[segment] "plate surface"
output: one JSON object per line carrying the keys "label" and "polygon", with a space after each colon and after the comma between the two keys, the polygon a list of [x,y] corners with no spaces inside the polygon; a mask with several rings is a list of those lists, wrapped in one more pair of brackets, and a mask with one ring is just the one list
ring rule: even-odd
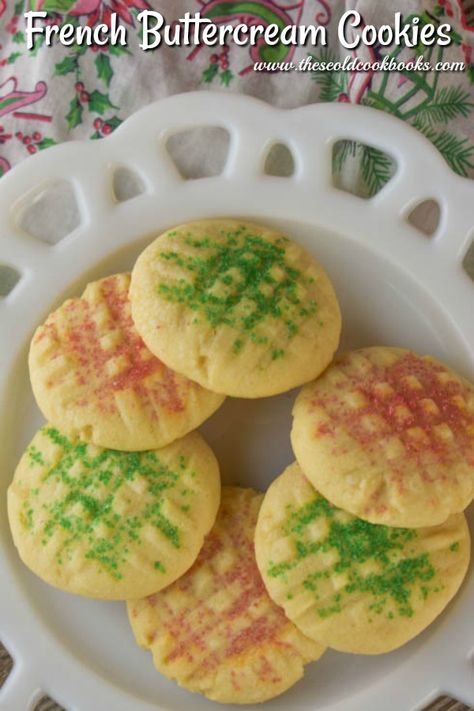
{"label": "plate surface", "polygon": [[[154,671],[149,653],[135,646],[123,604],[85,600],[54,590],[29,573],[17,557],[7,526],[5,492],[20,454],[42,421],[29,385],[25,352],[34,327],[66,296],[78,293],[89,280],[131,267],[137,255],[155,234],[174,224],[203,217],[238,216],[263,221],[285,231],[314,253],[334,282],[343,311],[343,348],[380,344],[405,346],[437,356],[474,379],[473,285],[461,267],[472,236],[473,219],[465,208],[474,200],[474,184],[451,173],[433,147],[409,127],[380,112],[344,105],[318,105],[285,112],[245,97],[201,92],[172,97],[140,111],[108,138],[100,142],[64,144],[29,159],[3,178],[0,187],[0,263],[15,268],[22,278],[0,305],[2,344],[0,376],[0,580],[0,638],[15,659],[14,669],[0,693],[0,709],[25,711],[42,691],[49,694],[70,711],[127,711],[204,709],[219,708],[207,699],[189,695]],[[443,692],[474,706],[474,577],[471,571],[461,591],[445,613],[423,634],[396,652],[373,658],[329,652],[307,669],[304,680],[281,697],[265,705],[273,710],[316,710],[417,709]],[[224,482],[265,489],[292,459],[289,438],[294,391],[280,396],[254,401],[230,400],[201,428],[219,458]],[[395,158],[398,169],[389,184],[370,201],[334,189],[331,182],[331,146],[342,138],[356,139],[379,147]],[[221,176],[186,181],[178,175],[164,147],[169,135],[188,128],[218,125],[230,132],[230,150]],[[52,245],[26,233],[20,216],[30,204],[40,204],[43,192],[65,181],[75,190],[81,224],[57,244]],[[430,197],[439,201],[442,221],[431,240],[407,224],[405,217],[416,204]],[[288,144],[295,161],[295,174],[289,178],[267,177],[263,168],[269,148],[278,141]],[[123,165],[139,175],[145,192],[125,202],[117,202],[112,189],[113,171]],[[40,218],[53,226],[69,215],[49,210]],[[472,530],[474,519],[472,505],[469,512]]]}

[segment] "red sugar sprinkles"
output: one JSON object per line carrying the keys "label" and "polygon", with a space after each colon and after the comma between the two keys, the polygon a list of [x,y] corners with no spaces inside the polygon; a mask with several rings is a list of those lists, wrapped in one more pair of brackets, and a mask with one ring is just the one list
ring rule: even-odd
{"label": "red sugar sprinkles", "polygon": [[[249,684],[258,689],[259,683],[267,689],[268,699],[292,684],[284,678],[289,660],[304,657],[299,646],[304,638],[304,644],[311,644],[286,617],[282,608],[273,603],[267,593],[256,564],[254,548],[254,534],[258,513],[263,496],[253,491],[226,487],[222,493],[222,504],[214,527],[206,538],[198,558],[190,570],[172,585],[156,594],[130,605],[130,617],[135,630],[139,629],[141,615],[146,621],[146,641],[156,652],[154,656],[158,669],[192,690],[208,689],[206,684],[215,678],[226,679],[227,687],[241,693],[244,698],[249,692]],[[311,658],[317,658],[324,649],[318,645]]]}
{"label": "red sugar sprinkles", "polygon": [[[69,321],[66,328],[60,328],[57,322],[57,312],[52,314],[49,320],[38,332],[35,338],[35,344],[47,337],[55,343],[57,352],[54,357],[62,354],[75,365],[77,382],[90,393],[86,398],[82,392],[74,404],[81,407],[89,406],[91,398],[101,412],[113,412],[117,408],[115,394],[129,389],[137,395],[153,417],[163,408],[172,412],[184,411],[183,389],[195,386],[183,378],[178,386],[175,373],[149,352],[133,325],[128,298],[128,282],[120,274],[103,280],[100,284],[100,298],[94,303],[83,297],[69,301],[65,307],[68,311]],[[98,325],[96,319],[106,317],[108,330]],[[50,388],[59,383],[60,379],[55,376],[49,382]],[[104,342],[104,333],[111,338],[111,346]],[[150,381],[151,377],[157,375],[160,380]],[[100,311],[105,306],[105,312]]]}
{"label": "red sugar sprinkles", "polygon": [[[388,437],[396,436],[403,444],[406,456],[413,457],[429,454],[441,462],[448,461],[454,456],[462,455],[470,464],[474,464],[474,416],[467,408],[465,399],[467,392],[462,383],[456,380],[443,365],[407,352],[394,363],[386,366],[371,363],[371,368],[362,374],[354,373],[350,354],[340,361],[338,367],[346,377],[331,393],[319,393],[312,401],[312,405],[324,409],[331,419],[316,426],[314,436],[333,436],[337,427],[342,426],[346,432],[364,447],[379,446]],[[355,407],[348,407],[346,398],[349,393],[361,403]]]}

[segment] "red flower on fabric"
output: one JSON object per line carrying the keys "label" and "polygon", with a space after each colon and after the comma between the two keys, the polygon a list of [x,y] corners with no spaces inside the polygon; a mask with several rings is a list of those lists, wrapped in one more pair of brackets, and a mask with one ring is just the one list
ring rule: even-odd
{"label": "red flower on fabric", "polygon": [[47,6],[48,12],[56,12],[63,15],[78,16],[87,16],[87,25],[92,26],[100,22],[110,26],[110,22],[112,13],[116,13],[126,24],[134,25],[134,20],[130,10],[135,9],[141,10],[150,9],[150,6],[146,0],[69,0],[71,2],[48,0],[37,0],[31,3],[32,9],[41,10],[47,1]]}
{"label": "red flower on fabric", "polygon": [[5,143],[12,138],[12,134],[6,132],[4,126],[0,124],[0,144],[4,144]]}

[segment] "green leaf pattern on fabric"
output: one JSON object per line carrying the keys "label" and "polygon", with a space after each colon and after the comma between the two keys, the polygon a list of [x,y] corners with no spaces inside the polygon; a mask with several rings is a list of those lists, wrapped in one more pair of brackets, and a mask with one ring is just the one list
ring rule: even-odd
{"label": "green leaf pattern on fabric", "polygon": [[[168,22],[178,19],[184,11],[197,12],[222,24],[277,22],[279,26],[320,24],[327,28],[329,47],[249,46],[238,47],[229,41],[222,47],[159,47],[156,51],[144,52],[137,46],[141,29],[136,16],[144,9],[156,9],[151,0],[18,0],[13,3],[0,2],[0,80],[3,106],[0,160],[2,172],[25,156],[64,140],[89,137],[102,138],[114,130],[129,114],[166,93],[187,89],[211,88],[249,93],[286,107],[321,101],[358,103],[388,112],[413,125],[435,145],[453,170],[462,175],[474,176],[474,133],[472,120],[474,108],[474,35],[460,0],[401,0],[397,6],[407,21],[451,23],[451,47],[387,47],[363,48],[351,54],[367,61],[387,57],[406,61],[419,55],[431,62],[449,60],[465,61],[467,67],[463,73],[409,71],[354,73],[340,71],[294,72],[254,72],[253,63],[264,59],[298,62],[308,57],[324,62],[344,59],[346,52],[338,44],[336,30],[342,7],[334,0],[262,0],[218,3],[214,0],[190,0],[165,14]],[[47,48],[42,35],[35,38],[33,50],[26,49],[24,14],[27,9],[47,10],[49,22],[85,27],[109,22],[113,11],[128,32],[128,46],[63,46],[55,42]],[[357,183],[358,193],[368,198],[386,184],[395,169],[390,158],[373,146],[363,146],[346,139],[338,144],[333,155],[335,173],[345,185]],[[364,4],[363,23],[382,24],[394,16],[392,5],[370,2]]]}

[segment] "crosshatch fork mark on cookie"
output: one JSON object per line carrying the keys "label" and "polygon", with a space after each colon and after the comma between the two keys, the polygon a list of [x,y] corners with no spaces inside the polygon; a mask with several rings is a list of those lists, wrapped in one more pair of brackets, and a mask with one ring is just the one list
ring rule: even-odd
{"label": "crosshatch fork mark on cookie", "polygon": [[270,601],[255,561],[253,533],[262,497],[251,490],[223,489],[223,498],[220,511],[214,527],[208,536],[194,565],[185,575],[168,588],[131,606],[131,615],[133,620],[149,607],[156,611],[156,618],[147,631],[149,645],[164,637],[168,641],[163,669],[181,668],[188,664],[194,679],[209,678],[222,671],[222,665],[231,664],[234,668],[232,682],[239,689],[240,666],[239,661],[243,655],[254,655],[256,660],[253,668],[257,681],[267,684],[280,684],[282,670],[274,667],[271,655],[280,648],[288,650],[288,654],[298,654],[298,634],[286,617],[282,609]]}
{"label": "crosshatch fork mark on cookie", "polygon": [[[291,579],[292,574],[298,576],[298,566],[308,558],[313,559],[314,571],[305,576],[301,586],[315,597],[317,615],[323,619],[341,612],[348,597],[366,595],[370,601],[363,610],[370,622],[374,615],[383,614],[389,621],[398,616],[412,617],[414,613],[412,597],[416,594],[423,598],[442,589],[442,584],[436,580],[436,572],[427,553],[414,552],[410,550],[410,543],[418,538],[417,529],[398,528],[372,524],[351,516],[330,504],[324,497],[315,493],[313,500],[299,508],[287,506],[287,519],[282,527],[282,533],[291,540],[294,556],[290,562],[270,563],[266,572],[272,578]],[[319,540],[311,535],[311,527],[320,520],[324,521],[326,533],[320,535]],[[343,577],[346,584],[335,588],[331,580]],[[372,572],[368,574],[362,572],[367,565],[372,565]],[[459,548],[459,543],[450,549],[454,554]],[[328,565],[330,558],[334,563]]]}
{"label": "crosshatch fork mark on cookie", "polygon": [[[142,404],[155,418],[161,407],[173,412],[180,412],[185,408],[174,372],[164,366],[161,361],[150,353],[135,329],[131,316],[128,292],[130,277],[127,273],[113,276],[90,285],[81,299],[72,299],[50,316],[44,326],[38,330],[34,342],[35,346],[46,341],[44,357],[56,360],[57,366],[50,377],[49,386],[61,385],[65,378],[71,377],[69,370],[72,364],[72,376],[83,392],[75,401],[76,406],[88,406],[91,398],[102,412],[111,412],[117,409],[116,395],[125,390],[131,390],[139,397]],[[64,357],[69,362],[65,371],[64,367]],[[65,309],[66,321],[61,315]]]}
{"label": "crosshatch fork mark on cookie", "polygon": [[[163,493],[178,486],[187,464],[185,457],[180,457],[175,471],[163,463],[156,452],[127,453],[114,450],[103,450],[81,442],[72,442],[55,428],[47,426],[40,431],[44,438],[58,448],[55,461],[46,461],[44,453],[36,446],[31,444],[27,451],[31,467],[43,469],[37,488],[32,489],[28,498],[24,501],[21,515],[23,527],[36,535],[37,529],[41,531],[43,547],[53,542],[56,530],[65,536],[56,555],[56,561],[60,566],[74,554],[76,542],[82,541],[85,559],[97,561],[98,566],[118,580],[122,579],[121,569],[129,554],[129,545],[140,544],[142,528],[147,524],[157,528],[173,548],[181,548],[180,530],[162,511]],[[39,498],[40,487],[56,480],[65,488],[65,495],[38,508],[36,502]],[[138,479],[144,483],[141,510],[130,515],[125,513],[128,495],[136,493],[130,489]],[[155,564],[155,569],[160,570],[160,565]]]}
{"label": "crosshatch fork mark on cookie", "polygon": [[400,456],[419,458],[424,454],[431,453],[440,462],[449,463],[454,456],[463,455],[470,464],[474,465],[473,435],[474,431],[474,416],[467,406],[465,388],[444,366],[429,359],[407,353],[392,362],[382,365],[362,356],[358,355],[358,366],[354,366],[351,355],[344,358],[338,363],[340,371],[335,389],[330,392],[318,392],[312,401],[312,406],[327,411],[329,420],[316,427],[315,437],[333,435],[336,427],[340,425],[364,447],[383,446],[389,436],[393,443],[400,445]]}
{"label": "crosshatch fork mark on cookie", "polygon": [[[286,342],[290,341],[298,332],[303,321],[317,311],[317,303],[312,299],[305,299],[307,288],[314,280],[288,264],[285,251],[289,243],[288,238],[280,237],[273,243],[243,228],[222,232],[223,242],[205,236],[199,240],[188,233],[184,239],[185,245],[191,250],[187,253],[170,250],[161,252],[160,259],[179,266],[189,278],[182,277],[170,283],[160,283],[157,288],[160,295],[168,301],[181,303],[196,313],[195,322],[197,326],[201,317],[213,326],[230,326],[242,334],[233,343],[233,352],[238,354],[248,340],[271,350],[273,360],[284,356],[284,349],[281,344],[271,342],[263,329],[259,328],[266,319],[280,320],[286,328]],[[171,232],[167,235],[173,237],[175,233]]]}
{"label": "crosshatch fork mark on cookie", "polygon": [[[166,626],[171,636],[177,643],[167,657],[168,664],[182,657],[193,662],[191,649],[201,649],[203,653],[200,665],[208,670],[218,667],[221,654],[228,658],[240,654],[264,640],[268,641],[278,634],[279,628],[288,623],[281,610],[275,608],[272,623],[264,616],[254,619],[249,614],[251,610],[266,593],[263,583],[254,562],[253,541],[246,531],[247,522],[253,519],[258,508],[253,498],[240,496],[238,514],[235,508],[224,501],[219,518],[223,522],[227,520],[227,531],[223,530],[222,523],[208,534],[197,560],[190,572],[175,583],[175,590],[192,596],[197,572],[202,569],[210,569],[213,578],[212,589],[215,594],[226,590],[226,604],[224,609],[214,609],[212,595],[207,599],[197,600],[192,617],[188,619],[190,611],[187,607],[183,610],[175,607],[172,594],[161,593],[148,599],[148,604],[153,606],[160,602],[166,615]],[[227,623],[236,618],[243,618],[247,623],[238,634],[230,636],[223,650],[211,650],[206,641],[211,633],[221,634]],[[221,565],[219,558],[221,554],[226,554],[226,566]]]}

